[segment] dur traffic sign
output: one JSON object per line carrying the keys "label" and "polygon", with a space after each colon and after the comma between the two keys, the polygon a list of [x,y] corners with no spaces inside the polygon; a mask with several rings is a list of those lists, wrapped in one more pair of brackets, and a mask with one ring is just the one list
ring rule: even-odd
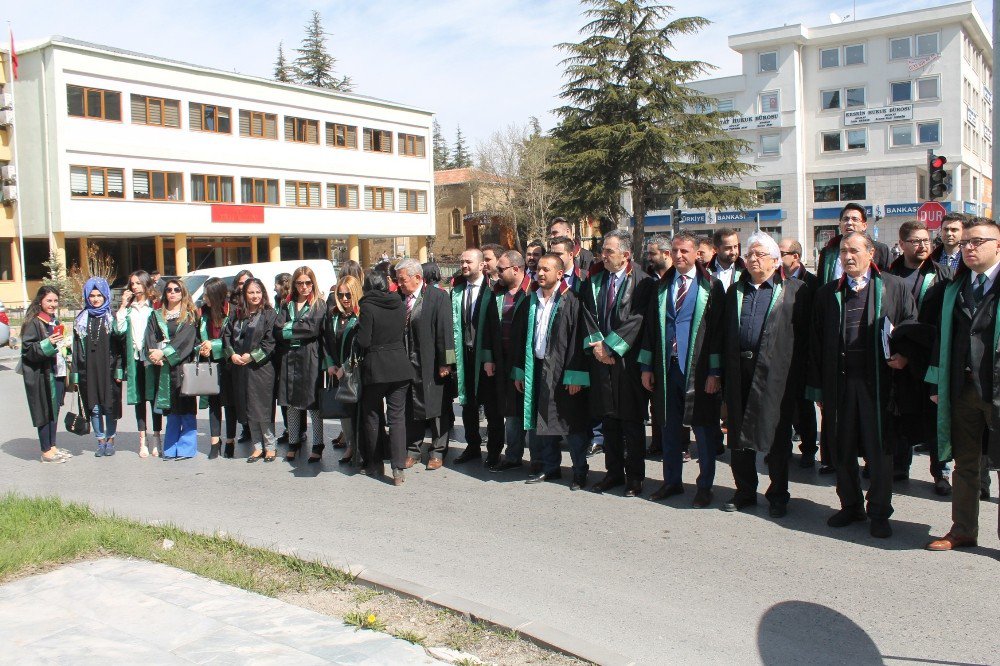
{"label": "dur traffic sign", "polygon": [[935,230],[941,227],[943,219],[947,212],[945,208],[941,203],[934,201],[929,201],[920,205],[917,211],[917,220],[925,224],[929,230]]}

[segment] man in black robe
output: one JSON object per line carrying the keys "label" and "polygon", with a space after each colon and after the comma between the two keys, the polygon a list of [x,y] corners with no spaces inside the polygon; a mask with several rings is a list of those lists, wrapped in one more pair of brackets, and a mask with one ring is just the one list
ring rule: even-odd
{"label": "man in black robe", "polygon": [[574,259],[575,267],[581,271],[585,276],[589,271],[591,266],[594,262],[594,254],[589,250],[582,247],[579,235],[575,234],[565,217],[556,217],[551,222],[549,228],[549,236],[550,242],[556,238],[563,237],[567,237],[573,239],[574,243]]}
{"label": "man in black robe", "polygon": [[421,449],[425,431],[430,428],[432,438],[427,466],[428,471],[441,468],[446,453],[449,433],[442,416],[443,410],[452,408],[450,404],[444,404],[445,386],[455,359],[451,310],[447,294],[443,290],[424,284],[422,266],[415,259],[404,259],[396,265],[397,284],[407,310],[404,339],[408,356],[413,367],[415,379],[408,390],[406,405],[407,431],[407,451],[406,468],[410,467],[421,459]]}
{"label": "man in black robe", "polygon": [[749,238],[745,259],[747,268],[727,292],[721,339],[724,398],[728,415],[728,439],[736,491],[723,510],[732,512],[756,505],[757,478],[756,453],[764,452],[771,484],[765,495],[769,502],[772,518],[786,515],[788,500],[788,465],[791,454],[791,424],[803,387],[801,380],[810,322],[810,293],[805,284],[793,278],[784,279],[780,270],[780,251],[777,243],[767,234],[758,231]]}
{"label": "man in black robe", "polygon": [[643,319],[655,283],[632,260],[631,233],[618,229],[603,236],[602,263],[594,265],[580,292],[586,329],[584,349],[588,357],[591,378],[590,405],[593,417],[602,419],[607,475],[592,488],[599,494],[620,485],[626,485],[625,496],[632,497],[641,495],[645,466],[645,442],[643,421],[646,413],[648,393],[642,386],[638,359]]}
{"label": "man in black robe", "polygon": [[[840,260],[839,249],[843,237],[850,233],[866,233],[868,228],[867,211],[863,206],[853,202],[847,204],[842,208],[839,218],[839,227],[840,233],[832,238],[820,252],[817,264],[817,274],[822,285],[840,279],[843,274],[843,267]],[[873,262],[880,271],[887,270],[890,260],[890,253],[887,245],[873,240]]]}
{"label": "man in black robe", "polygon": [[859,455],[863,455],[869,468],[871,481],[867,497],[867,515],[872,536],[883,538],[891,536],[892,455],[895,444],[894,424],[889,412],[892,371],[906,368],[907,358],[893,351],[887,338],[892,328],[917,319],[915,303],[904,282],[895,276],[881,273],[874,263],[875,245],[869,237],[859,232],[846,234],[840,245],[840,260],[844,273],[840,279],[826,284],[817,291],[813,312],[809,375],[806,394],[824,408],[824,429],[829,430],[837,477],[837,491],[842,508],[826,522],[831,527],[843,527],[866,519],[858,462]]}

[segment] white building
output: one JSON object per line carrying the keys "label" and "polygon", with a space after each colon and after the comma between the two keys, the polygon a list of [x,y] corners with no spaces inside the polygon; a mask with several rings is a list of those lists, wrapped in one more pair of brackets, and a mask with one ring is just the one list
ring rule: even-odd
{"label": "white building", "polygon": [[[916,206],[927,197],[927,151],[947,157],[954,188],[942,203],[952,211],[991,215],[992,179],[992,48],[988,30],[971,1],[940,7],[811,28],[799,24],[731,36],[728,45],[742,55],[743,75],[698,81],[693,87],[717,100],[717,109],[737,111],[741,117],[728,120],[728,131],[752,144],[746,159],[758,168],[739,185],[762,192],[760,207],[749,211],[683,210],[683,229],[706,235],[719,226],[737,227],[744,240],[753,230],[759,213],[761,228],[781,237],[796,237],[803,245],[807,259],[836,231],[839,211],[850,200],[869,207],[869,219],[882,218],[872,229],[888,245],[896,243],[899,225],[915,216]],[[669,230],[670,210],[652,211],[646,222],[646,231]]]}
{"label": "white building", "polygon": [[432,113],[389,101],[226,72],[53,36],[41,44],[19,50],[19,77],[15,83],[7,81],[2,91],[14,94],[13,124],[14,152],[0,153],[0,163],[15,166],[16,189],[8,189],[0,229],[0,260],[12,265],[6,272],[10,282],[19,280],[16,208],[23,228],[28,281],[39,278],[50,247],[68,256],[67,266],[84,260],[90,242],[97,241],[118,260],[119,274],[143,267],[171,275],[199,267],[280,259],[332,257],[336,245],[344,247],[344,256],[364,260],[367,238],[434,234],[433,171],[429,153]]}

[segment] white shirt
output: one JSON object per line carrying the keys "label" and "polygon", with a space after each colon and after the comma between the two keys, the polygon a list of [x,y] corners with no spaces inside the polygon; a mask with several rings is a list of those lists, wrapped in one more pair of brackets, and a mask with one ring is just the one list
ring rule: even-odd
{"label": "white shirt", "polygon": [[463,293],[463,309],[467,301],[464,299],[471,299],[468,301],[470,310],[474,312],[475,306],[481,289],[484,283],[484,276],[480,275],[478,281],[474,283],[467,283],[466,288],[467,293]]}
{"label": "white shirt", "polygon": [[540,289],[536,292],[538,300],[535,316],[535,330],[534,353],[536,358],[540,359],[544,359],[547,351],[547,339],[549,323],[556,298],[556,294],[555,289],[549,298],[544,298]]}
{"label": "white shirt", "polygon": [[687,289],[690,290],[694,283],[697,274],[697,270],[694,266],[686,273],[681,273],[678,271],[675,275],[671,289],[672,302],[676,302],[678,291],[680,287],[680,278],[683,277],[687,278]]}
{"label": "white shirt", "polygon": [[131,323],[132,339],[126,342],[132,347],[132,353],[135,360],[147,361],[144,350],[144,338],[149,319],[153,311],[147,299],[139,303],[131,302],[125,314],[120,308],[116,313],[117,330],[123,333],[127,330],[126,325],[126,316]]}
{"label": "white shirt", "polygon": [[[988,277],[984,287],[983,294],[988,293],[992,287],[997,277],[998,273],[1000,273],[1000,261],[983,273]],[[971,278],[971,283],[974,287],[980,273],[973,272]]]}
{"label": "white shirt", "polygon": [[412,294],[404,299],[404,304],[409,311],[412,307],[410,304],[411,300],[414,306],[417,299],[418,300],[422,291],[425,285],[421,282],[416,291]]}
{"label": "white shirt", "polygon": [[724,289],[728,290],[729,286],[732,284],[735,272],[735,262],[727,269],[719,268],[713,276],[722,282]]}
{"label": "white shirt", "polygon": [[842,263],[838,252],[835,262],[833,276],[834,280],[838,280],[844,274]]}
{"label": "white shirt", "polygon": [[847,276],[848,285],[855,291],[862,289],[870,282],[871,274],[871,268],[869,268],[864,275],[857,278],[854,278]]}

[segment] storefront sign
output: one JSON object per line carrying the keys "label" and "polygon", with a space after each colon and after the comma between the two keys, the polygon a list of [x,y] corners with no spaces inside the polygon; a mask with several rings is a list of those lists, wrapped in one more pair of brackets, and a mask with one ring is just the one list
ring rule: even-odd
{"label": "storefront sign", "polygon": [[940,54],[932,54],[924,57],[913,59],[909,59],[907,62],[909,71],[913,72],[924,67],[940,57]]}
{"label": "storefront sign", "polygon": [[724,118],[720,120],[720,128],[726,131],[732,131],[781,127],[781,122],[780,113],[775,112],[748,116],[736,116]]}
{"label": "storefront sign", "polygon": [[964,213],[967,215],[978,215],[979,211],[979,205],[974,202],[969,202],[964,202]]}
{"label": "storefront sign", "polygon": [[[887,217],[915,217],[918,209],[922,202],[908,203],[888,204],[884,206],[884,215]],[[942,201],[941,203],[949,213],[951,210],[951,201]]]}
{"label": "storefront sign", "polygon": [[741,211],[720,211],[715,215],[717,224],[726,224],[736,222],[754,222],[758,214],[761,221],[776,221],[785,219],[784,212],[780,209],[765,209],[763,210]]}
{"label": "storefront sign", "polygon": [[912,119],[913,104],[907,104],[847,111],[844,115],[844,121],[847,126],[874,123],[900,121]]}
{"label": "storefront sign", "polygon": [[213,204],[211,207],[211,221],[214,223],[264,223],[264,206],[228,205]]}

